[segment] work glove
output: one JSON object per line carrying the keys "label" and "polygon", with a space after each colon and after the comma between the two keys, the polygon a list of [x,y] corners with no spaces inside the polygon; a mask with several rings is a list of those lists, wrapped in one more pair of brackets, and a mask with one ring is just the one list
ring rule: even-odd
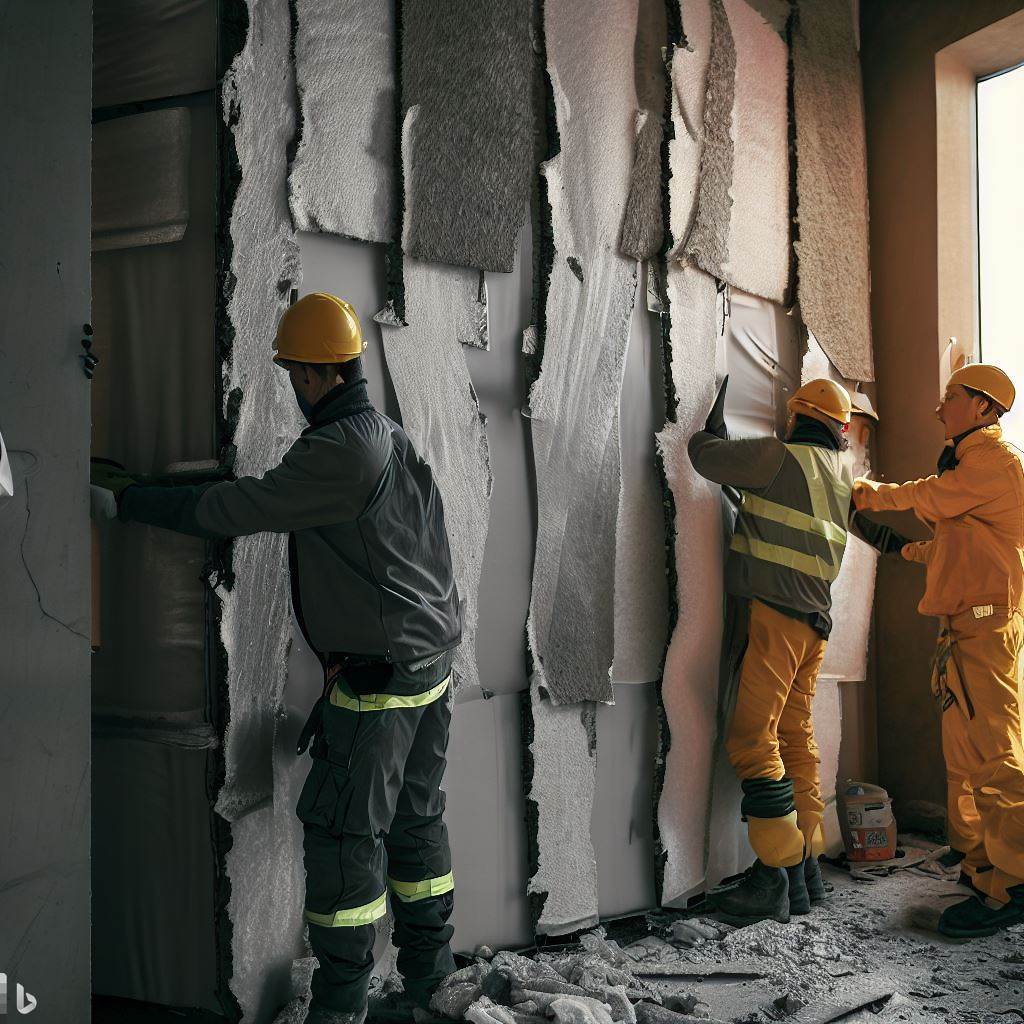
{"label": "work glove", "polygon": [[125,489],[138,483],[138,478],[121,467],[109,461],[93,459],[90,465],[90,482],[92,486],[100,487],[113,493],[118,501]]}
{"label": "work glove", "polygon": [[704,430],[722,439],[727,440],[729,436],[724,416],[724,408],[729,376],[725,375],[714,403],[708,415]]}

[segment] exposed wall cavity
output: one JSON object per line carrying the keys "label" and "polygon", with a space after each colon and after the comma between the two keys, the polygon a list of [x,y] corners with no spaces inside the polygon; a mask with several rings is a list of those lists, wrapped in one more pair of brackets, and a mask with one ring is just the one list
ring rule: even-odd
{"label": "exposed wall cavity", "polygon": [[512,271],[518,236],[529,197],[532,150],[530,0],[481,0],[469,6],[456,0],[401,0],[401,68],[403,117],[410,108],[420,107],[412,129],[412,161],[405,164],[405,216],[403,249],[408,256],[508,273]]}
{"label": "exposed wall cavity", "polygon": [[632,34],[622,30],[636,23],[636,0],[602,0],[582,22],[576,5],[566,0],[553,0],[544,6],[547,59],[561,151],[543,166],[550,206],[554,253],[546,302],[546,326],[541,374],[531,390],[530,405],[538,495],[538,531],[529,622],[535,663],[554,704],[611,699],[615,530],[620,483],[617,411],[637,277],[636,263],[615,253],[629,182],[635,97],[631,70]]}
{"label": "exposed wall cavity", "polygon": [[297,230],[329,232],[368,241],[388,242],[396,230],[394,167],[395,5],[374,0],[353,0],[340,9],[333,0],[296,0],[295,71],[300,104],[300,139],[289,177],[291,213]]}
{"label": "exposed wall cavity", "polygon": [[561,935],[592,926],[598,922],[598,891],[597,866],[590,832],[596,779],[596,709],[593,703],[562,707],[552,704],[542,685],[534,678],[529,695],[533,732],[529,747],[533,768],[530,799],[536,806],[536,870],[528,885],[538,934]]}
{"label": "exposed wall cavity", "polygon": [[479,274],[475,271],[406,259],[404,269],[407,327],[381,326],[381,331],[388,368],[397,394],[404,427],[421,457],[430,464],[444,502],[446,523],[456,579],[463,608],[463,641],[456,654],[455,670],[457,686],[480,686],[475,650],[479,586],[489,519],[492,480],[485,424],[467,366],[463,344],[472,344],[486,324],[486,306],[481,314],[479,299]]}
{"label": "exposed wall cavity", "polygon": [[745,291],[782,303],[789,279],[789,177],[787,83],[788,51],[783,39],[745,0],[711,0],[712,36],[696,219],[686,243],[686,252],[701,268]]}
{"label": "exposed wall cavity", "polygon": [[869,299],[867,173],[860,67],[850,9],[846,0],[799,0],[793,39],[794,97],[796,132],[798,238],[795,244],[798,266],[798,295],[803,319],[839,372],[847,379],[869,381],[874,378]]}
{"label": "exposed wall cavity", "polygon": [[635,86],[638,106],[635,115],[635,137],[632,172],[619,245],[622,254],[641,260],[651,259],[660,253],[663,240],[662,179],[661,150],[663,138],[666,89],[666,72],[664,50],[668,43],[668,29],[665,0],[639,0],[639,5],[633,57]]}

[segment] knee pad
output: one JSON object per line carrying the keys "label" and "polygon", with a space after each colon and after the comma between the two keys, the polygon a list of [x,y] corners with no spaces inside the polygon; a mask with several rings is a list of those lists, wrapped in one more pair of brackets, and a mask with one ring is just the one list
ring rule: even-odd
{"label": "knee pad", "polygon": [[774,867],[791,867],[803,861],[805,843],[804,836],[797,824],[797,815],[794,811],[782,817],[764,818],[747,816],[748,838],[751,846],[763,864]]}

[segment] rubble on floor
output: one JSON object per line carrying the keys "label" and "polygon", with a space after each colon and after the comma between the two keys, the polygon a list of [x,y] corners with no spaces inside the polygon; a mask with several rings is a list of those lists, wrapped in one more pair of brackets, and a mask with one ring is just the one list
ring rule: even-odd
{"label": "rubble on floor", "polygon": [[[904,871],[866,882],[825,866],[825,875],[833,890],[827,902],[786,925],[768,921],[737,929],[696,912],[653,911],[636,927],[611,925],[585,934],[573,946],[540,948],[529,956],[481,949],[472,963],[453,974],[435,996],[430,1012],[414,1011],[417,1021],[469,1021],[475,1024],[772,1024],[829,1024],[833,1021],[956,1022],[986,1024],[1024,1018],[1024,925],[989,938],[958,944],[913,928],[911,918],[914,906],[969,895],[948,881]],[[370,1021],[398,1019],[371,1011]]]}

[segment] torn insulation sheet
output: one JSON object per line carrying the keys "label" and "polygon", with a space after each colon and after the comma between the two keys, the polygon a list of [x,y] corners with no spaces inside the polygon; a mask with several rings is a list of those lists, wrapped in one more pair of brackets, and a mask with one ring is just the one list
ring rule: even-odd
{"label": "torn insulation sheet", "polygon": [[455,671],[457,686],[480,687],[475,648],[480,578],[489,520],[492,480],[485,426],[462,347],[486,335],[486,306],[481,310],[479,272],[466,268],[450,267],[408,259],[404,263],[407,327],[381,326],[385,357],[401,410],[403,425],[421,457],[430,465],[444,502],[446,524],[463,616],[463,640],[456,654]]}
{"label": "torn insulation sheet", "polygon": [[342,15],[333,0],[294,0],[296,25],[294,49],[296,78],[300,105],[299,139],[289,179],[291,213],[297,230],[327,232],[375,242],[391,241],[396,229],[394,169],[395,14],[393,4],[366,0],[351,0]]}
{"label": "torn insulation sheet", "polygon": [[798,295],[802,317],[842,376],[852,380],[869,381],[874,379],[869,301],[868,218],[865,134],[860,67],[850,6],[846,0],[803,0],[798,4],[793,39],[793,91],[796,129]]}
{"label": "torn insulation sheet", "polygon": [[658,826],[663,856],[662,902],[669,903],[700,888],[705,878],[705,841],[717,722],[722,611],[723,548],[721,490],[695,473],[688,456],[687,443],[694,432],[702,427],[715,396],[720,329],[719,298],[715,280],[698,269],[671,263],[667,274],[671,316],[671,361],[667,371],[679,400],[673,416],[656,438],[675,510],[674,545],[678,615],[666,657],[661,693],[669,739],[658,809]]}
{"label": "torn insulation sheet", "polygon": [[635,94],[632,72],[633,34],[621,30],[636,23],[636,0],[600,0],[583,21],[572,0],[551,0],[544,8],[548,68],[561,151],[543,165],[550,205],[554,252],[546,299],[542,366],[529,400],[537,483],[538,525],[529,621],[534,662],[554,703],[612,700],[613,613],[615,532],[620,490],[620,462],[617,412],[637,279],[637,264],[615,252],[629,186]]}
{"label": "torn insulation sheet", "polygon": [[[250,29],[245,47],[236,58],[224,81],[224,104],[242,173],[230,219],[232,290],[227,309],[233,335],[231,351],[224,367],[224,394],[229,397],[236,389],[241,392],[233,441],[236,451],[235,474],[259,476],[277,464],[304,426],[288,380],[270,360],[277,323],[300,276],[299,254],[285,201],[286,148],[295,126],[295,96],[290,80],[279,71],[289,60],[288,0],[249,4]],[[225,737],[226,778],[216,802],[217,812],[231,822],[270,799],[272,792],[271,756],[275,716],[285,679],[285,654],[290,634],[289,616],[290,600],[285,536],[262,533],[236,540],[233,555],[234,586],[222,594],[222,640],[227,653],[230,718]]]}
{"label": "torn insulation sheet", "polygon": [[814,739],[818,749],[820,790],[820,797],[825,806],[822,828],[824,841],[829,852],[835,852],[842,844],[836,808],[836,796],[842,726],[840,683],[834,678],[824,678],[819,674],[812,706],[812,715]]}
{"label": "torn insulation sheet", "polygon": [[533,770],[528,782],[528,800],[536,805],[537,833],[529,838],[536,843],[537,867],[527,887],[535,913],[537,934],[561,935],[591,927],[598,922],[598,892],[597,867],[591,833],[596,773],[596,709],[592,702],[564,708],[554,705],[536,676],[529,692],[529,713],[532,719],[532,736],[528,747]]}
{"label": "torn insulation sheet", "polygon": [[622,254],[640,260],[650,260],[660,253],[663,241],[662,178],[661,153],[663,139],[666,86],[665,49],[668,44],[668,26],[665,0],[639,0],[636,35],[634,45],[634,74],[638,108],[635,115],[635,139],[631,178],[620,238],[619,247]]}
{"label": "torn insulation sheet", "polygon": [[401,0],[401,79],[403,122],[409,109],[420,108],[412,129],[412,149],[402,147],[406,203],[402,245],[407,256],[495,271],[512,272],[519,232],[529,200],[533,150],[531,93],[532,57],[529,0],[480,0],[469,6],[457,0]]}
{"label": "torn insulation sheet", "polygon": [[673,137],[669,147],[671,172],[669,221],[672,237],[672,256],[681,256],[683,244],[689,236],[695,215],[705,131],[704,126],[712,37],[711,0],[687,0],[681,11],[685,44],[674,49],[671,62]]}
{"label": "torn insulation sheet", "polygon": [[685,249],[693,260],[706,271],[747,292],[782,303],[789,282],[789,258],[788,49],[776,30],[743,0],[712,0],[712,51],[708,77],[704,129],[705,144],[702,155],[696,219]]}
{"label": "torn insulation sheet", "polygon": [[780,36],[784,36],[790,13],[790,0],[744,0],[747,4],[763,18]]}
{"label": "torn insulation sheet", "polygon": [[[279,731],[291,724],[282,709],[287,653],[292,630],[285,536],[265,532],[236,540],[233,549],[233,586],[218,591],[222,603],[221,636],[226,655],[228,718],[225,736],[225,779],[214,809],[233,824],[226,866],[230,887],[232,990],[246,1019],[264,1019],[289,995],[274,984],[293,956],[301,934],[301,831],[294,818],[294,802],[306,766],[292,755],[294,734],[286,746]],[[248,37],[223,80],[224,117],[232,136],[240,174],[228,227],[232,287],[227,305],[229,348],[223,370],[229,425],[234,414],[235,473],[258,476],[277,464],[303,426],[289,383],[269,359],[276,325],[300,276],[299,253],[286,203],[286,151],[295,129],[295,96],[290,74],[290,24],[288,0],[248,0]]]}

